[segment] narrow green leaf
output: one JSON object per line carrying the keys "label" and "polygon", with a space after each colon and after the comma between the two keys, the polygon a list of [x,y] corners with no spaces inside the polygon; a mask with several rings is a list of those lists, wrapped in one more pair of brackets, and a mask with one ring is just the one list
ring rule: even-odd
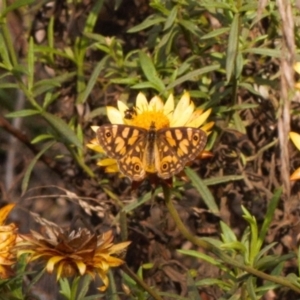
{"label": "narrow green leaf", "polygon": [[268,48],[248,48],[250,49],[245,49],[244,48],[243,53],[251,53],[258,54],[269,57],[280,58],[282,56],[282,52],[281,50],[277,50]]}
{"label": "narrow green leaf", "polygon": [[[47,30],[47,38],[48,44],[50,48],[55,48],[54,43],[54,33],[55,17],[52,15],[50,18]],[[50,52],[49,58],[51,62],[54,62],[54,56],[52,52]]]}
{"label": "narrow green leaf", "polygon": [[238,13],[234,16],[230,29],[227,52],[226,65],[226,74],[227,82],[229,82],[232,76],[234,68],[235,68],[236,64],[236,60],[238,48],[239,28],[239,19],[240,15]]}
{"label": "narrow green leaf", "polygon": [[252,276],[248,276],[250,277],[247,279],[246,283],[248,294],[249,295],[251,300],[256,300],[258,299],[256,294],[254,286],[254,282],[252,282],[256,279]]}
{"label": "narrow green leaf", "polygon": [[175,20],[177,16],[178,10],[177,6],[174,6],[170,12],[168,17],[166,21],[164,26],[163,31],[165,31],[171,27],[174,23]]}
{"label": "narrow green leaf", "polygon": [[141,83],[136,84],[132,86],[131,85],[131,89],[155,89],[156,91],[156,85],[150,82],[143,82]]}
{"label": "narrow green leaf", "polygon": [[185,172],[187,175],[191,180],[193,185],[199,193],[202,196],[203,200],[212,213],[219,214],[219,210],[217,205],[210,191],[207,187],[199,177],[196,173],[196,172],[189,168],[185,168]]}
{"label": "narrow green leaf", "polygon": [[221,263],[213,257],[206,254],[205,253],[194,250],[180,250],[182,249],[176,251],[182,254],[194,257],[205,261],[211,264],[212,265],[217,266],[217,267],[221,265]]}
{"label": "narrow green leaf", "polygon": [[34,115],[40,114],[40,111],[32,109],[23,109],[25,110],[21,110],[13,112],[6,114],[6,117],[9,118],[26,117]]}
{"label": "narrow green leaf", "polygon": [[203,40],[212,38],[229,32],[230,28],[228,27],[223,28],[225,27],[217,29],[216,29],[210,32],[209,33],[202,36],[201,37],[200,39]]}
{"label": "narrow green leaf", "polygon": [[69,142],[79,148],[82,149],[82,145],[76,135],[69,127],[64,121],[56,116],[46,112],[42,112],[41,114],[48,122],[53,128],[56,132],[60,134],[62,138],[66,139]]}
{"label": "narrow green leaf", "polygon": [[126,32],[131,33],[133,33],[141,31],[147,28],[160,23],[164,23],[166,20],[166,18],[160,17],[156,17],[153,20],[154,16],[152,15],[147,18],[140,24],[136,26],[133,27]]}
{"label": "narrow green leaf", "polygon": [[39,135],[32,140],[31,143],[32,144],[37,144],[39,142],[46,140],[52,139],[54,138],[53,135],[47,134],[43,134]]}
{"label": "narrow green leaf", "polygon": [[27,60],[28,64],[28,78],[27,76],[28,91],[31,92],[33,88],[34,80],[34,44],[33,37],[30,37],[29,44]]}
{"label": "narrow green leaf", "polygon": [[76,101],[77,104],[85,103],[93,88],[98,78],[101,71],[105,68],[107,60],[110,57],[106,56],[99,62],[98,62],[93,71],[90,77],[86,87],[84,91],[78,95],[78,97]]}
{"label": "narrow green leaf", "polygon": [[40,151],[34,158],[30,163],[28,166],[23,179],[21,188],[22,192],[22,196],[27,190],[31,174],[34,167],[37,162],[42,155],[50,148],[55,144],[55,142],[51,142]]}
{"label": "narrow green leaf", "polygon": [[80,288],[77,295],[76,294],[76,299],[85,299],[85,295],[86,295],[89,289],[92,279],[91,275],[85,274],[87,275],[85,275],[81,277],[83,280],[81,280],[80,284]]}
{"label": "narrow green leaf", "polygon": [[94,1],[94,5],[90,11],[90,12],[86,21],[84,30],[85,34],[87,32],[93,32],[94,27],[97,20],[99,16],[100,11],[104,3],[104,0],[99,0],[95,2]]}
{"label": "narrow green leaf", "polygon": [[236,235],[234,233],[228,225],[222,221],[221,220],[220,224],[222,232],[222,238],[224,243],[235,242],[237,241]]}
{"label": "narrow green leaf", "polygon": [[221,67],[220,66],[219,64],[215,64],[210,66],[209,66],[189,72],[186,74],[178,78],[173,82],[169,84],[166,88],[166,90],[170,90],[180,84],[186,81],[199,81],[199,76],[203,74],[217,70]]}
{"label": "narrow green leaf", "polygon": [[0,50],[1,64],[3,68],[9,71],[12,70],[13,67],[11,61],[10,62],[9,52],[6,46],[7,46],[3,37],[2,33],[0,31]]}
{"label": "narrow green leaf", "polygon": [[139,58],[141,67],[146,77],[155,87],[157,91],[161,92],[161,91],[165,90],[165,86],[162,80],[160,79],[158,74],[152,61],[148,56],[147,54],[142,51],[139,51]]}
{"label": "narrow green leaf", "polygon": [[246,134],[246,129],[240,116],[238,112],[236,112],[233,114],[233,118],[236,130],[237,130],[242,133],[245,134]]}
{"label": "narrow green leaf", "polygon": [[5,17],[8,12],[15,10],[23,6],[28,5],[29,5],[35,2],[35,0],[16,0],[18,1],[13,1],[11,5],[6,8],[6,9],[2,11],[0,16],[3,17]]}
{"label": "narrow green leaf", "polygon": [[274,214],[275,211],[278,205],[278,203],[281,197],[282,192],[282,188],[280,188],[276,190],[268,206],[268,207],[259,235],[259,241],[261,245],[259,246],[261,246],[270,227]]}
{"label": "narrow green leaf", "polygon": [[190,21],[186,20],[181,20],[180,19],[179,24],[182,26],[188,31],[192,33],[192,34],[196,36],[200,36],[202,32],[199,29],[195,22]]}
{"label": "narrow green leaf", "polygon": [[224,183],[232,181],[244,180],[244,175],[226,175],[228,176],[215,177],[207,179],[203,179],[203,183],[208,186],[213,185]]}

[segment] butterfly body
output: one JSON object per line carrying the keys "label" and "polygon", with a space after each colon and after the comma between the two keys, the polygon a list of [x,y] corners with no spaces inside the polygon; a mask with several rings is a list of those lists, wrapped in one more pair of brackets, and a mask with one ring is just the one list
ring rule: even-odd
{"label": "butterfly body", "polygon": [[194,160],[200,153],[203,149],[206,143],[207,137],[205,132],[198,128],[186,127],[180,127],[156,129],[153,122],[148,130],[140,127],[120,124],[110,125],[104,125],[100,127],[97,132],[97,136],[99,143],[105,151],[109,157],[116,159],[118,164],[119,170],[133,181],[140,181],[144,179],[147,173],[156,173],[158,177],[165,179],[169,178],[183,170],[187,162]]}

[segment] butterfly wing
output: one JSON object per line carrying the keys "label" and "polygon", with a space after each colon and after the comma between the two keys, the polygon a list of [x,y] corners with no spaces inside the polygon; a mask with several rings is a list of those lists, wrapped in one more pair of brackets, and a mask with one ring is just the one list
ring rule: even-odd
{"label": "butterfly wing", "polygon": [[145,177],[146,173],[144,169],[143,162],[143,155],[146,144],[147,138],[147,130],[140,128],[132,126],[124,125],[104,125],[100,127],[97,131],[97,138],[99,143],[105,151],[108,156],[112,158],[117,160],[118,165],[120,172],[134,181],[140,181]]}
{"label": "butterfly wing", "polygon": [[194,160],[200,153],[204,148],[206,144],[207,138],[206,133],[202,130],[197,128],[187,127],[170,128],[164,129],[159,130],[157,134],[157,145],[156,166],[157,172],[159,177],[165,179],[169,178],[183,170],[186,164],[187,163]]}

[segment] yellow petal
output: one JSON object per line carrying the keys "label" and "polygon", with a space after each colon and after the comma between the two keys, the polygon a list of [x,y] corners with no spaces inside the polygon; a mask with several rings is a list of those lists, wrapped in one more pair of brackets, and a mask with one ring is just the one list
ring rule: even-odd
{"label": "yellow petal", "polygon": [[13,208],[14,208],[15,204],[9,204],[7,205],[6,205],[0,209],[0,225],[2,225],[5,221],[7,219],[8,215]]}
{"label": "yellow petal", "polygon": [[115,173],[119,172],[119,169],[117,164],[115,165],[109,166],[105,168],[105,172],[108,173]]}
{"label": "yellow petal", "polygon": [[163,110],[164,105],[161,99],[157,96],[154,97],[150,100],[149,105],[150,110],[155,111],[159,111]]}
{"label": "yellow petal", "polygon": [[118,100],[117,103],[118,109],[120,112],[123,117],[125,112],[125,111],[129,109],[127,105],[123,102]]}
{"label": "yellow petal", "polygon": [[99,128],[99,126],[91,126],[91,128],[94,132],[98,132],[97,131]]}
{"label": "yellow petal", "polygon": [[105,158],[107,159],[102,159],[101,161],[97,162],[97,165],[103,167],[112,165],[116,165],[117,163],[115,159],[109,158]]}
{"label": "yellow petal", "polygon": [[201,110],[196,110],[193,114],[191,120],[185,125],[188,126],[198,128],[206,121],[212,110],[210,109],[209,109],[203,113],[203,111]]}
{"label": "yellow petal", "polygon": [[86,264],[81,261],[77,261],[75,262],[76,264],[80,274],[82,275],[85,274],[86,270]]}
{"label": "yellow petal", "polygon": [[107,111],[107,116],[109,120],[112,124],[124,124],[123,117],[123,116],[117,108],[110,106],[108,106],[106,107]]}
{"label": "yellow petal", "polygon": [[170,94],[164,106],[163,113],[168,116],[170,114],[174,112],[174,98],[173,94]]}
{"label": "yellow petal", "polygon": [[177,105],[174,112],[170,126],[172,127],[181,126],[185,126],[187,122],[191,117],[195,108],[194,103],[192,102],[190,103],[186,102],[190,100],[189,95],[188,93],[185,93]]}
{"label": "yellow petal", "polygon": [[48,261],[46,267],[47,271],[50,273],[52,273],[54,269],[55,264],[64,259],[64,257],[62,256],[53,256],[55,257],[51,257]]}
{"label": "yellow petal", "polygon": [[102,281],[104,285],[98,288],[97,289],[102,292],[106,290],[109,284],[109,280],[106,274],[107,273],[102,272],[102,270],[100,270],[99,269],[98,274]]}
{"label": "yellow petal", "polygon": [[205,131],[206,131],[207,134],[211,133],[209,132],[212,127],[214,126],[214,122],[210,122],[208,123],[207,123],[200,128]]}
{"label": "yellow petal", "polygon": [[141,113],[145,111],[148,111],[148,102],[144,94],[140,92],[137,97],[136,100],[136,105],[138,113]]}
{"label": "yellow petal", "polygon": [[98,144],[90,143],[85,145],[87,146],[87,147],[92,150],[96,152],[102,153],[106,153],[105,152],[101,146],[97,143]]}
{"label": "yellow petal", "polygon": [[290,132],[289,135],[290,138],[299,151],[300,151],[300,135],[298,133],[294,132]]}
{"label": "yellow petal", "polygon": [[290,180],[294,181],[295,180],[299,180],[300,178],[300,168],[299,168],[297,169],[296,169],[290,177]]}

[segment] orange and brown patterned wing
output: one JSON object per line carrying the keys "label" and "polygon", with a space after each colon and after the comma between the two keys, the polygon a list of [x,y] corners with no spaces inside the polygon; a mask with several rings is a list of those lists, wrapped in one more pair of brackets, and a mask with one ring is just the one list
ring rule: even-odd
{"label": "orange and brown patterned wing", "polygon": [[182,171],[187,163],[194,160],[200,153],[204,148],[206,144],[207,138],[206,133],[202,130],[197,128],[187,127],[178,127],[176,128],[172,128],[162,129],[157,132],[157,144],[156,167],[159,177],[165,179],[169,178],[178,173]]}
{"label": "orange and brown patterned wing", "polygon": [[124,125],[104,125],[100,127],[97,131],[97,138],[99,143],[102,147],[108,156],[116,160],[118,164],[119,169],[122,174],[134,181],[139,181],[145,178],[146,173],[144,169],[143,162],[143,156],[146,144],[147,138],[147,130],[140,128],[132,126]]}

